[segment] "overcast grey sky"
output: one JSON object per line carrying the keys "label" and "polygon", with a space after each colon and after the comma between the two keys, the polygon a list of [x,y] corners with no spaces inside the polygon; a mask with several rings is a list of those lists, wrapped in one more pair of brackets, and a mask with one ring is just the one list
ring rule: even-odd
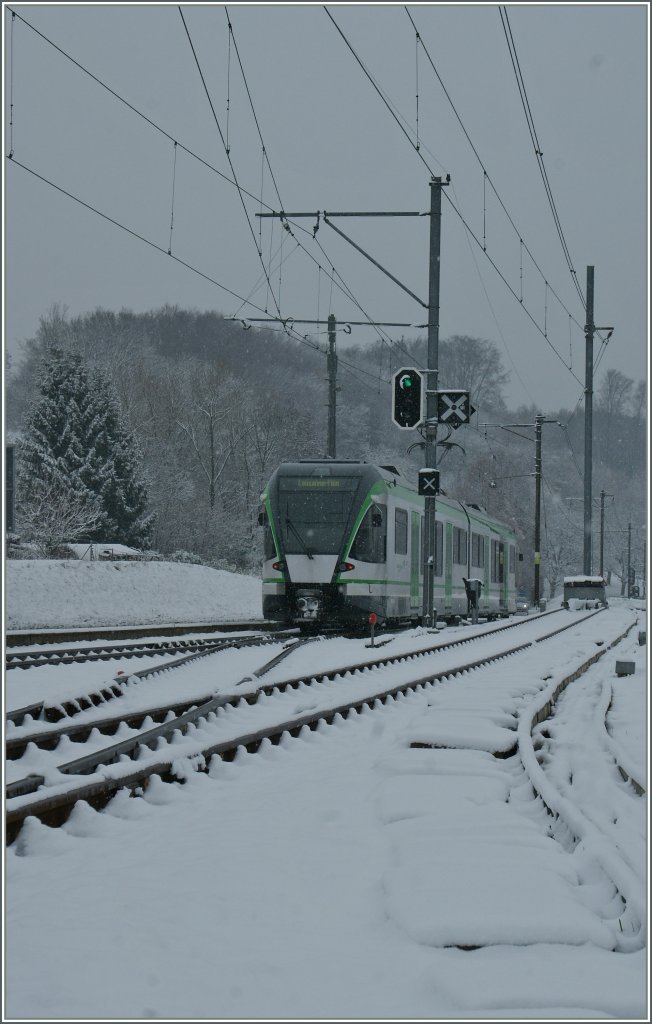
{"label": "overcast grey sky", "polygon": [[[425,310],[361,257],[322,220],[314,242],[312,220],[297,222],[296,241],[269,219],[259,228],[260,197],[275,210],[281,207],[262,150],[234,47],[235,40],[284,210],[428,210],[430,173],[452,175],[442,214],[440,337],[466,333],[495,341],[513,378],[507,392],[509,403],[534,402],[541,409],[576,406],[584,376],[584,311],[564,257],[529,135],[497,5],[414,4],[409,6],[422,46],[403,5],[331,5],[329,11],[416,141],[416,89],[419,93],[419,154],[405,136],[321,5],[229,4],[231,45],[224,6],[207,4],[182,8],[222,133],[227,138],[238,182],[258,199],[245,198],[254,238],[236,187],[187,152],[188,148],[228,178],[232,173],[177,5],[4,5],[5,86],[5,162],[5,346],[15,354],[53,303],[64,304],[71,316],[99,307],[144,311],[167,303],[243,316],[263,315],[168,256],[174,188],[173,255],[265,310],[276,312],[256,249],[260,248],[283,317],[365,319],[351,299],[331,283],[332,267],[371,319],[425,324]],[[615,367],[637,380],[647,376],[648,4],[508,4],[507,12],[548,177],[579,286],[585,292],[587,263],[595,266],[595,322],[616,328],[597,371],[596,388],[605,370]],[[428,219],[337,220],[339,225],[424,301],[428,294]],[[167,133],[168,138],[102,88],[17,17],[12,23],[12,9]],[[18,162],[161,248],[162,253],[96,215],[18,166]],[[516,293],[515,298],[462,223],[462,216]],[[430,57],[483,164],[478,161],[430,64]],[[369,343],[378,332],[366,326],[339,340]],[[386,331],[391,339],[425,332],[407,326]],[[484,187],[483,165],[516,229],[511,224],[490,184]]]}

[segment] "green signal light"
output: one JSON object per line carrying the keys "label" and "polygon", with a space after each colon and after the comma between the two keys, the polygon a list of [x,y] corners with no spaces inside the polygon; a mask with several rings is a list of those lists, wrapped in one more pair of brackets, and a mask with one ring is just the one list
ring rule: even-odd
{"label": "green signal light", "polygon": [[410,387],[412,386],[412,382],[410,378],[407,378],[404,384],[405,387]]}

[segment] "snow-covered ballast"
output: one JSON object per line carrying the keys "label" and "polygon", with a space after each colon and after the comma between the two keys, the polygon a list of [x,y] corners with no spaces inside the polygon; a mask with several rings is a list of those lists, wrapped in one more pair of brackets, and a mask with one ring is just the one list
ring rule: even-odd
{"label": "snow-covered ballast", "polygon": [[563,582],[564,588],[563,607],[567,608],[571,607],[571,601],[576,608],[578,603],[585,607],[592,607],[607,606],[605,587],[605,580],[600,576],[580,575],[582,576],[565,576]]}

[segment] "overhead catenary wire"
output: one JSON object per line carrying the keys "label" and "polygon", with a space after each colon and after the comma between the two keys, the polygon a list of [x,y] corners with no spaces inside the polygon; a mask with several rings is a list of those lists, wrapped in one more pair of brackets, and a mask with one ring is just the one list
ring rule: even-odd
{"label": "overhead catenary wire", "polygon": [[283,207],[278,187],[271,165],[254,105],[237,44],[227,6],[224,7],[227,21],[229,36],[229,40],[232,40],[242,77],[261,145],[262,149],[263,159],[267,165],[276,193],[279,203]]}
{"label": "overhead catenary wire", "polygon": [[[342,365],[350,370],[354,370],[358,373],[370,378],[374,381],[380,381],[388,386],[392,383],[390,380],[367,370],[355,363],[351,363],[348,359],[343,358],[341,354],[338,354],[338,365]],[[365,385],[375,392],[377,388],[373,388],[369,385]]]}
{"label": "overhead catenary wire", "polygon": [[224,137],[208,88],[183,12],[179,4],[178,9],[192,52],[217,129],[225,151],[232,175],[237,187],[239,196],[245,216],[261,265],[266,276],[278,315],[281,316],[280,306],[276,300],[264,263],[261,250],[258,245],[255,234],[237,177],[231,156]]}
{"label": "overhead catenary wire", "polygon": [[[569,366],[557,348],[553,344],[545,331],[541,327],[523,303],[518,302],[536,329],[542,336],[550,348],[565,367],[578,383],[582,384],[581,380]],[[479,248],[482,248],[482,244],[460,211],[455,205],[445,191],[444,195],[452,209],[457,215]],[[516,300],[519,301],[517,294],[508,281],[489,253],[485,251],[485,255],[505,285]]]}
{"label": "overhead catenary wire", "polygon": [[560,425],[561,430],[568,448],[570,452],[572,461],[580,479],[583,483],[584,477],[583,472],[580,467],[569,437],[567,429],[568,424]]}
{"label": "overhead catenary wire", "polygon": [[[232,41],[242,76],[244,85],[262,149],[262,157],[263,165],[267,165],[281,212],[284,208],[279,188],[264,140],[259,120],[256,112],[250,87],[248,81],[227,7],[225,7],[229,36],[229,41]],[[370,326],[377,330],[380,341],[384,343],[381,329],[375,325],[373,318],[366,312],[339,273],[337,275],[341,283],[340,288],[350,299],[368,321]],[[298,226],[291,219],[283,215],[281,221],[300,247],[316,264],[319,272],[323,269],[320,263],[314,257],[295,237],[292,227]],[[322,245],[316,238],[316,234],[319,224],[319,214],[317,214],[317,223],[313,231],[313,239],[327,260],[328,256]],[[331,304],[328,311],[332,308],[332,295],[333,279],[336,272],[331,262],[332,271],[331,282]],[[389,336],[385,335],[388,344],[394,344]],[[261,210],[263,205],[268,206],[262,202],[262,184],[261,186]]]}
{"label": "overhead catenary wire", "polygon": [[[214,173],[220,176],[224,181],[237,188],[242,193],[257,201],[259,197],[254,195],[246,190],[237,182],[222,173],[216,168],[211,166],[210,163],[181,143],[172,135],[163,129],[117,93],[84,67],[77,61],[50,40],[41,32],[28,23],[21,15],[16,15],[16,12],[12,12],[12,22],[14,15],[30,27],[34,32],[57,50],[61,54],[75,65],[98,84],[131,110],[138,116],[142,118],[153,128],[165,136],[177,147],[182,149],[200,162]],[[394,348],[401,348],[408,354],[404,346],[390,338],[384,331],[379,335],[379,339],[383,344],[387,344]],[[335,280],[335,272],[333,269],[333,278],[334,284],[350,297],[352,302],[356,300],[350,289],[346,290],[343,286],[344,283],[338,271],[337,274],[337,280]],[[373,319],[358,305],[358,306],[369,321],[370,326],[374,327]],[[317,259],[311,254],[309,254],[317,266],[322,266]],[[301,225],[295,224],[293,226],[295,230],[304,230]],[[261,309],[256,303],[251,303],[252,308]],[[219,282],[215,282],[220,289],[224,287]],[[322,253],[327,256],[324,248],[320,246]],[[209,280],[214,281],[214,279],[208,277],[208,275],[204,275]],[[231,293],[237,296],[237,293],[233,292]],[[384,339],[382,333],[386,334]],[[48,181],[44,177],[43,181]],[[185,265],[190,267],[190,263]],[[267,209],[267,204],[264,204]]]}
{"label": "overhead catenary wire", "polygon": [[[215,168],[211,163],[182,143],[82,64],[41,31],[19,14],[10,9],[13,18],[17,18],[62,56],[122,104],[147,123],[155,130],[223,180],[237,188],[241,199],[243,193],[253,200],[257,200],[256,196],[240,185],[238,181]],[[152,247],[165,252],[160,246],[89,204],[24,164],[12,159],[14,163],[76,202]],[[182,265],[256,310],[266,312],[260,306],[243,298],[236,292],[187,262],[182,260],[168,252],[169,256]],[[13,159],[13,151],[8,156]]]}
{"label": "overhead catenary wire", "polygon": [[[237,187],[235,181],[215,167],[207,160],[179,141],[172,135],[96,75],[18,13],[12,11],[12,16],[17,18],[45,42],[97,84],[149,125],[156,131],[173,143],[177,142],[179,148],[219,177],[232,186]],[[257,197],[240,185],[241,191],[254,201]]]}
{"label": "overhead catenary wire", "polygon": [[[178,8],[195,61],[227,158],[239,195],[256,250],[268,285],[268,294],[271,294],[278,316],[282,319],[280,307],[281,273],[283,262],[282,257],[279,264],[279,300],[277,300],[272,287],[270,277],[264,264],[261,250],[256,241],[255,235],[243,197],[241,188],[238,182],[237,175],[218,120],[189,30],[180,5]],[[280,195],[266,151],[259,124],[240,58],[231,23],[227,12],[227,21],[240,67],[256,125],[263,150],[263,156],[266,160],[279,202],[281,203]],[[294,333],[298,340],[306,340],[294,332],[288,329],[287,333]],[[282,254],[283,241],[281,241],[281,252]],[[292,233],[288,224],[288,230]]]}
{"label": "overhead catenary wire", "polygon": [[[186,145],[119,93],[25,18],[9,8],[12,15],[12,22],[16,18],[47,44],[97,85],[171,143],[225,182],[270,211],[272,207],[217,168],[202,156]],[[397,346],[409,355],[403,346],[393,340],[384,329],[376,327],[373,319],[356,298],[340,273],[335,268],[326,251],[318,239],[314,239],[312,232],[299,223],[286,221],[294,230],[310,235],[331,268],[331,295],[330,306],[332,310],[332,294],[334,286],[351,301],[377,332],[379,341],[391,347]],[[295,238],[302,250],[318,268],[327,273],[319,260]],[[222,285],[190,264],[183,264],[224,290],[230,291]],[[263,308],[250,301],[251,291],[247,300],[243,299],[235,292],[230,293],[241,300],[242,305],[250,305],[254,309],[264,312]],[[43,177],[43,181],[66,194],[72,199],[78,198]],[[127,227],[115,221],[116,225],[139,237]],[[17,163],[38,177],[38,172]],[[99,215],[109,219],[101,211],[95,210]],[[14,155],[10,148],[9,158]],[[270,254],[272,242],[270,237]],[[87,204],[89,209],[95,209]]]}
{"label": "overhead catenary wire", "polygon": [[[422,147],[417,151],[415,144],[381,89],[328,9],[324,7],[326,13],[364,73],[393,116],[402,132],[430,174],[434,178],[433,170],[423,156]],[[485,255],[515,299],[524,310],[534,326],[544,338],[551,349],[569,372],[578,382],[582,383],[574,372],[569,367],[564,358],[534,318],[524,303],[520,302],[516,293],[488,251],[485,251]],[[447,192],[443,191],[444,196],[467,230],[480,249],[484,249],[481,242]]]}
{"label": "overhead catenary wire", "polygon": [[[555,511],[561,515],[575,531],[583,534],[584,527],[582,522],[576,522],[565,509],[562,503],[563,499],[554,490],[548,481],[546,475],[542,472],[542,481],[544,485],[548,490],[551,496],[555,501]],[[543,503],[545,509],[545,492],[542,490]]]}
{"label": "overhead catenary wire", "polygon": [[[85,201],[13,157],[12,165],[20,168],[42,182],[94,214],[171,259],[177,263],[228,294],[262,313],[267,311],[248,300],[203,271],[165,249],[161,246]],[[326,350],[308,340],[297,332],[293,332],[292,336],[300,343],[326,355]],[[281,333],[291,334],[290,330],[285,327]]]}
{"label": "overhead catenary wire", "polygon": [[[519,239],[520,245],[524,247],[538,273],[545,279],[545,275],[528,246],[524,241],[522,235],[507,208],[477,149],[472,140],[429,52],[409,10],[405,7],[406,13],[413,27],[430,65],[437,78],[459,124],[483,172],[484,184],[489,184],[512,228]],[[550,288],[552,293],[562,308],[568,313],[572,315],[554,289]],[[582,325],[572,317],[577,326],[582,329]]]}
{"label": "overhead catenary wire", "polygon": [[532,405],[536,405],[535,399],[527,386],[520,373],[508,346],[486,286],[476,258],[475,252],[471,243],[467,232],[465,230],[465,237],[473,263],[495,325],[510,363],[520,383],[530,400]]}
{"label": "overhead catenary wire", "polygon": [[543,154],[539,142],[515,45],[506,6],[502,5],[499,10],[505,36],[521,99],[529,132],[546,193],[563,251],[574,285],[577,290],[582,305],[586,310],[586,301],[581,290],[562,228],[543,159]]}
{"label": "overhead catenary wire", "polygon": [[[191,264],[181,259],[161,246],[90,204],[25,164],[13,157],[12,165],[20,168],[101,218],[119,228],[135,238],[168,257],[240,301],[247,302],[241,295]],[[254,309],[265,312],[262,308],[253,303],[248,302]]]}

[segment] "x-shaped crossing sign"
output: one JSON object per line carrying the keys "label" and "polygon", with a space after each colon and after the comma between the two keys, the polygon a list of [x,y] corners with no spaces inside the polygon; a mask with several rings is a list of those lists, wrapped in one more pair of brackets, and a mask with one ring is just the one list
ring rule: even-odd
{"label": "x-shaped crossing sign", "polygon": [[450,390],[448,391],[438,391],[437,396],[437,418],[440,423],[456,428],[461,425],[469,422],[470,417],[475,410],[469,401],[469,392],[465,390]]}
{"label": "x-shaped crossing sign", "polygon": [[418,476],[418,494],[433,497],[439,494],[440,484],[440,474],[438,470],[429,468],[419,470]]}

